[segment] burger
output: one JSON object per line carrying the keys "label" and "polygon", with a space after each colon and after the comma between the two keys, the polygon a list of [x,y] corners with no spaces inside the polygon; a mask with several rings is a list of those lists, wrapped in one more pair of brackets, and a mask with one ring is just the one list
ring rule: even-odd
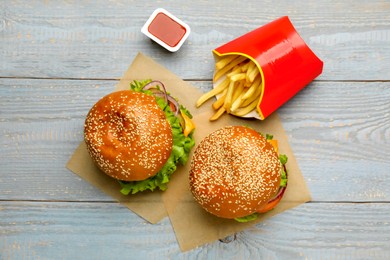
{"label": "burger", "polygon": [[195,200],[208,212],[218,217],[235,220],[241,222],[246,222],[257,219],[258,215],[267,212],[275,207],[281,201],[287,186],[287,171],[285,166],[288,158],[284,155],[278,155],[277,141],[270,135],[264,136],[253,129],[245,126],[226,126],[211,133],[202,140],[196,148],[190,165],[189,180],[191,191]]}
{"label": "burger", "polygon": [[159,81],[144,80],[131,82],[129,89],[113,92],[103,97],[92,107],[87,115],[84,126],[84,138],[87,149],[93,161],[104,173],[118,181],[121,187],[120,192],[125,195],[133,194],[147,190],[166,190],[168,183],[178,164],[186,164],[191,150],[195,143],[193,137],[195,127],[190,112],[168,93],[163,83]]}

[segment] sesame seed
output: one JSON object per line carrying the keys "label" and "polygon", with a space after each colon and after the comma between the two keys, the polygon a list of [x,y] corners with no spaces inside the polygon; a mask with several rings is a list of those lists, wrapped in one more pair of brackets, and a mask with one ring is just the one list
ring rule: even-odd
{"label": "sesame seed", "polygon": [[272,147],[265,138],[252,129],[241,126],[228,126],[213,132],[202,140],[195,151],[191,162],[190,181],[191,190],[196,201],[202,205],[208,211],[218,216],[231,218],[245,216],[254,212],[274,195],[279,188],[281,167],[278,156]]}
{"label": "sesame seed", "polygon": [[166,118],[165,114],[157,104],[154,97],[142,93],[126,90],[112,93],[104,97],[95,104],[88,113],[85,123],[84,130],[84,137],[89,153],[97,165],[106,173],[117,179],[130,181],[135,180],[141,180],[154,175],[159,171],[169,157],[172,149],[172,130],[170,125]]}

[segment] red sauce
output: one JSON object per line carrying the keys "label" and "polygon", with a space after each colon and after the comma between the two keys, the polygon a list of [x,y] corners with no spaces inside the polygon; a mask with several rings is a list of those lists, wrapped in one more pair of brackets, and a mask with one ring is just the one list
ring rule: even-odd
{"label": "red sauce", "polygon": [[156,37],[171,47],[175,47],[180,41],[185,34],[186,30],[183,26],[175,21],[164,13],[158,13],[148,27],[148,31]]}

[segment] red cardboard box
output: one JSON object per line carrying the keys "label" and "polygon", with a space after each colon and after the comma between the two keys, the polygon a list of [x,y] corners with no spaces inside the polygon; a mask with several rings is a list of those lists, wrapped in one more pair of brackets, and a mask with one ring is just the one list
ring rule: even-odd
{"label": "red cardboard box", "polygon": [[255,117],[263,120],[276,110],[322,73],[323,63],[306,44],[299,35],[288,17],[284,16],[252,31],[217,48],[213,52],[216,62],[226,55],[239,55],[244,56],[253,61],[259,69],[262,81],[260,98],[257,107],[257,113],[250,113],[244,117]]}

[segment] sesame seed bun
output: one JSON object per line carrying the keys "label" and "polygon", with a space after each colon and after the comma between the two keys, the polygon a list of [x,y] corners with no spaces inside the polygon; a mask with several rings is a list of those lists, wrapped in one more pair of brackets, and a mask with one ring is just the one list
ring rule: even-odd
{"label": "sesame seed bun", "polygon": [[146,94],[127,90],[110,93],[99,100],[91,109],[86,117],[84,131],[84,137],[87,148],[93,160],[102,171],[113,178],[124,181],[136,181],[145,179],[154,176],[161,169],[168,159],[171,153],[173,143],[172,138],[172,129],[164,113],[155,101],[155,97]]}
{"label": "sesame seed bun", "polygon": [[207,211],[219,217],[232,219],[247,216],[254,213],[264,207],[268,202],[278,191],[280,184],[282,167],[277,154],[271,144],[269,144],[265,138],[254,130],[250,128],[242,126],[229,126],[214,131],[200,142],[195,151],[192,159],[189,177],[191,191],[196,201]]}

